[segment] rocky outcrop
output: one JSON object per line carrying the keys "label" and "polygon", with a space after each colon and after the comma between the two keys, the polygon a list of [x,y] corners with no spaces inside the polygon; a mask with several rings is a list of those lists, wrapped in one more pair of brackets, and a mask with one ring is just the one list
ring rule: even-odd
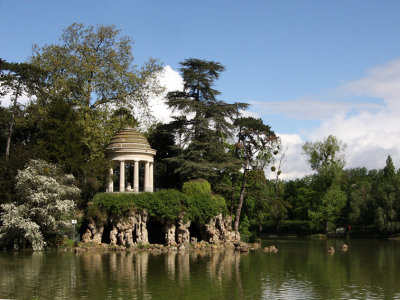
{"label": "rocky outcrop", "polygon": [[176,240],[175,242],[176,236],[176,227],[173,221],[167,221],[166,223],[165,221],[163,228],[163,232],[165,232],[165,244],[170,245],[176,245]]}
{"label": "rocky outcrop", "polygon": [[83,242],[91,242],[95,244],[101,244],[103,232],[104,230],[104,226],[97,226],[94,221],[91,221],[89,224],[87,229],[85,233],[83,234],[82,239]]}
{"label": "rocky outcrop", "polygon": [[148,234],[146,225],[148,216],[145,211],[141,212],[132,211],[128,217],[119,217],[109,220],[112,226],[112,230],[110,232],[110,244],[115,245],[117,244],[131,247],[135,244],[148,244]]}
{"label": "rocky outcrop", "polygon": [[240,234],[232,231],[232,219],[230,216],[226,216],[225,219],[221,213],[210,220],[208,224],[205,225],[207,233],[209,237],[208,242],[212,244],[232,243],[237,240],[240,240]]}
{"label": "rocky outcrop", "polygon": [[191,222],[190,220],[185,223],[183,219],[184,219],[183,215],[181,215],[178,220],[177,223],[177,243],[180,244],[186,244],[190,242],[190,233],[189,229]]}
{"label": "rocky outcrop", "polygon": [[[234,246],[234,242],[240,241],[240,235],[232,231],[231,222],[231,217],[225,217],[221,214],[213,218],[207,223],[196,227],[197,233],[193,236],[194,233],[191,234],[191,220],[185,222],[183,213],[176,221],[156,219],[160,224],[163,235],[163,239],[162,243],[167,246],[180,246],[176,249],[180,250],[189,248],[181,245],[195,244],[199,242],[223,247]],[[154,233],[148,232],[148,228],[147,224],[149,220],[147,212],[133,210],[128,216],[114,217],[109,219],[107,223],[102,226],[98,226],[91,220],[86,231],[82,238],[82,242],[91,242],[95,244],[101,244],[103,240],[108,242],[112,245],[117,245],[125,247],[132,247],[136,245],[144,245],[149,244],[149,235]]]}
{"label": "rocky outcrop", "polygon": [[267,253],[277,253],[278,251],[278,250],[274,245],[270,245],[272,246],[266,247],[262,250]]}

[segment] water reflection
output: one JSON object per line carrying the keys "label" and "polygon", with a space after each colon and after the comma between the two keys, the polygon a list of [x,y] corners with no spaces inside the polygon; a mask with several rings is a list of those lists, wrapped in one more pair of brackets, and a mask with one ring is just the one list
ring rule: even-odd
{"label": "water reflection", "polygon": [[[349,252],[340,252],[339,247],[345,241],[338,240],[316,241],[297,241],[279,240],[272,242],[281,250],[276,254],[269,254],[259,251],[246,255],[231,251],[212,252],[196,251],[178,251],[161,254],[154,254],[146,252],[115,252],[107,253],[91,252],[78,254],[62,252],[36,253],[0,252],[0,298],[79,299],[249,299],[347,299],[351,298],[362,299],[400,298],[400,269],[396,267],[400,264],[400,243],[385,241],[364,240],[346,241],[349,245]],[[327,252],[327,248],[333,246],[336,250],[332,256]]]}

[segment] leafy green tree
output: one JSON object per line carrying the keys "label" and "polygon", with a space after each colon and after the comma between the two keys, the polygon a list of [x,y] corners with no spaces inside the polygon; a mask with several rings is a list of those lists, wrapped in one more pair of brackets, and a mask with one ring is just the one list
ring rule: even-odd
{"label": "leafy green tree", "polygon": [[12,102],[10,109],[11,114],[8,129],[8,133],[5,154],[6,159],[8,159],[10,153],[11,141],[14,129],[15,119],[19,109],[19,105],[18,101],[22,95],[28,96],[36,94],[40,88],[43,88],[43,82],[46,75],[43,71],[36,67],[26,63],[8,63],[0,58],[0,88],[1,86],[0,96],[11,96]]}
{"label": "leafy green tree", "polygon": [[147,134],[147,138],[152,148],[157,151],[154,160],[154,182],[158,188],[179,188],[182,184],[179,175],[174,172],[179,167],[168,159],[180,155],[181,149],[176,144],[172,126],[169,124],[164,124],[158,123],[150,127]]}
{"label": "leafy green tree", "polygon": [[290,205],[288,213],[288,217],[293,220],[309,220],[308,210],[315,210],[316,205],[318,202],[318,193],[314,190],[313,185],[313,180],[314,176],[305,176],[305,177],[287,182],[285,187],[284,198]]}
{"label": "leafy green tree", "polygon": [[234,230],[238,233],[241,212],[245,196],[247,185],[247,179],[249,171],[254,170],[263,170],[273,159],[273,154],[279,146],[279,139],[267,124],[266,126],[261,119],[257,119],[250,117],[243,117],[235,120],[235,125],[238,131],[235,155],[241,161],[241,165],[243,172],[240,184],[240,193],[235,215]]}
{"label": "leafy green tree", "polygon": [[249,218],[251,225],[257,228],[260,233],[262,230],[262,226],[266,221],[270,220],[277,224],[279,220],[286,218],[289,205],[280,195],[276,196],[276,187],[275,182],[266,180],[264,170],[256,170],[248,172],[248,185],[245,197],[244,206],[243,208],[246,216]]}
{"label": "leafy green tree", "polygon": [[[35,46],[31,62],[35,66],[48,72],[46,96],[38,99],[38,103],[42,108],[55,99],[62,99],[73,104],[76,108],[80,115],[79,120],[83,129],[82,139],[91,153],[91,159],[102,157],[104,148],[112,135],[123,127],[136,124],[136,121],[131,118],[126,119],[123,125],[116,121],[120,121],[119,113],[124,110],[124,115],[132,114],[132,110],[136,107],[146,108],[149,95],[160,91],[156,78],[161,67],[156,60],[151,59],[140,68],[135,65],[132,53],[132,40],[128,37],[120,35],[120,31],[113,26],[98,25],[97,27],[74,23],[64,30],[60,40],[60,44],[48,45],[41,47]],[[130,124],[130,119],[134,124]]]}
{"label": "leafy green tree", "polygon": [[328,232],[330,224],[334,224],[336,220],[341,212],[342,208],[346,205],[347,197],[345,193],[340,190],[339,186],[331,186],[323,195],[321,201],[315,210],[310,210],[309,215],[314,224],[324,224],[326,234]]}
{"label": "leafy green tree", "polygon": [[363,231],[365,230],[367,225],[373,224],[374,220],[373,200],[371,192],[372,187],[372,183],[375,178],[365,167],[360,168],[355,168],[344,170],[341,186],[348,196],[347,215],[349,224],[360,225]]}
{"label": "leafy green tree", "polygon": [[320,181],[319,186],[322,191],[326,190],[333,185],[338,184],[341,178],[343,169],[345,165],[345,161],[344,152],[347,145],[344,144],[333,135],[330,135],[322,141],[312,142],[307,141],[303,146],[304,153],[308,156],[308,162],[310,165],[311,169],[317,172]]}
{"label": "leafy green tree", "polygon": [[349,198],[350,204],[349,221],[356,224],[361,224],[364,231],[367,224],[371,224],[373,220],[371,217],[372,215],[371,210],[372,206],[371,185],[368,181],[363,183],[360,183],[354,187],[354,189],[351,193]]}
{"label": "leafy green tree", "polygon": [[74,200],[79,197],[80,191],[74,184],[74,177],[71,175],[66,175],[55,165],[47,163],[41,160],[31,160],[24,170],[18,172],[17,179],[17,191],[19,199],[17,203],[1,204],[2,211],[0,215],[1,224],[0,229],[0,241],[4,247],[12,247],[15,249],[31,247],[35,250],[43,250],[47,242],[62,234],[62,231],[68,230],[71,226],[71,217],[75,209]]}
{"label": "leafy green tree", "polygon": [[330,135],[322,141],[313,142],[306,142],[303,147],[303,149],[308,157],[308,161],[311,167],[311,169],[317,172],[315,184],[315,189],[318,193],[321,202],[317,206],[314,210],[309,210],[309,216],[315,225],[324,224],[325,232],[328,232],[329,224],[334,224],[344,206],[345,208],[347,196],[340,188],[340,180],[343,173],[343,169],[345,165],[344,153],[345,145],[335,137]]}
{"label": "leafy green tree", "polygon": [[225,168],[230,159],[226,154],[224,141],[231,135],[232,123],[228,122],[239,115],[239,109],[245,108],[247,105],[243,103],[239,103],[229,104],[216,98],[220,93],[214,87],[215,80],[219,78],[221,72],[225,69],[221,64],[216,62],[190,58],[180,63],[181,67],[180,70],[185,83],[182,91],[176,91],[168,93],[167,98],[167,105],[180,115],[174,117],[172,124],[176,129],[176,132],[180,139],[180,144],[183,152],[172,160],[180,166],[175,170],[179,173],[183,180],[189,179],[204,178],[214,183],[215,179],[219,177],[221,170]]}
{"label": "leafy green tree", "polygon": [[23,124],[31,135],[28,140],[31,148],[35,149],[38,158],[61,164],[78,178],[84,201],[88,201],[95,193],[104,188],[107,181],[109,164],[104,155],[104,149],[113,135],[127,126],[135,127],[138,123],[137,118],[138,109],[146,110],[148,97],[161,91],[156,79],[161,67],[157,60],[151,59],[140,68],[135,65],[132,53],[132,41],[129,37],[121,36],[120,31],[113,26],[99,25],[95,27],[75,23],[64,30],[59,44],[46,45],[42,47],[36,46],[30,61],[33,66],[45,71],[47,75],[44,87],[34,103],[25,109]]}
{"label": "leafy green tree", "polygon": [[399,175],[396,174],[394,165],[391,156],[389,155],[386,161],[386,165],[374,183],[372,188],[375,205],[375,223],[378,227],[379,231],[386,233],[391,233],[400,230],[399,209],[400,211],[400,188]]}
{"label": "leafy green tree", "polygon": [[106,107],[111,108],[110,104],[119,107],[132,108],[136,103],[146,106],[148,93],[158,89],[155,80],[157,75],[161,68],[155,59],[151,59],[140,69],[135,65],[132,53],[132,40],[126,36],[120,36],[120,31],[113,26],[98,25],[86,27],[82,24],[75,23],[65,29],[60,39],[60,45],[34,46],[34,53],[31,59],[32,64],[50,72],[48,94],[69,93],[70,99],[79,105],[86,108]]}

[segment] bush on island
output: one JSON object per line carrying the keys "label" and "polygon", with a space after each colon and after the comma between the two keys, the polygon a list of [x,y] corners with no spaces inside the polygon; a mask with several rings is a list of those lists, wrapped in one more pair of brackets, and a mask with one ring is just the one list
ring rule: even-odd
{"label": "bush on island", "polygon": [[96,224],[101,226],[106,223],[108,218],[114,216],[126,217],[134,210],[144,210],[151,216],[155,216],[170,220],[177,220],[183,211],[185,218],[202,223],[207,223],[213,217],[221,213],[226,213],[227,209],[225,201],[222,196],[212,194],[210,184],[204,179],[202,180],[195,180],[184,183],[183,188],[183,192],[173,189],[164,190],[152,193],[102,193],[96,194],[92,201],[88,204],[87,215],[88,219],[93,220]]}

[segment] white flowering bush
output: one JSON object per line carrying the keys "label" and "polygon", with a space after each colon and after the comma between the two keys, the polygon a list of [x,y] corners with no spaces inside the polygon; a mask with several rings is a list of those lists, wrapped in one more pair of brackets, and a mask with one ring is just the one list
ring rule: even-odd
{"label": "white flowering bush", "polygon": [[31,160],[27,165],[24,170],[18,172],[16,188],[18,195],[18,203],[1,204],[0,223],[0,242],[5,247],[12,247],[15,249],[31,247],[35,250],[41,250],[46,246],[46,241],[49,237],[53,237],[72,228],[71,218],[75,208],[74,199],[78,198],[80,194],[80,190],[74,185],[74,177],[71,175],[64,175],[58,166],[41,160]]}

